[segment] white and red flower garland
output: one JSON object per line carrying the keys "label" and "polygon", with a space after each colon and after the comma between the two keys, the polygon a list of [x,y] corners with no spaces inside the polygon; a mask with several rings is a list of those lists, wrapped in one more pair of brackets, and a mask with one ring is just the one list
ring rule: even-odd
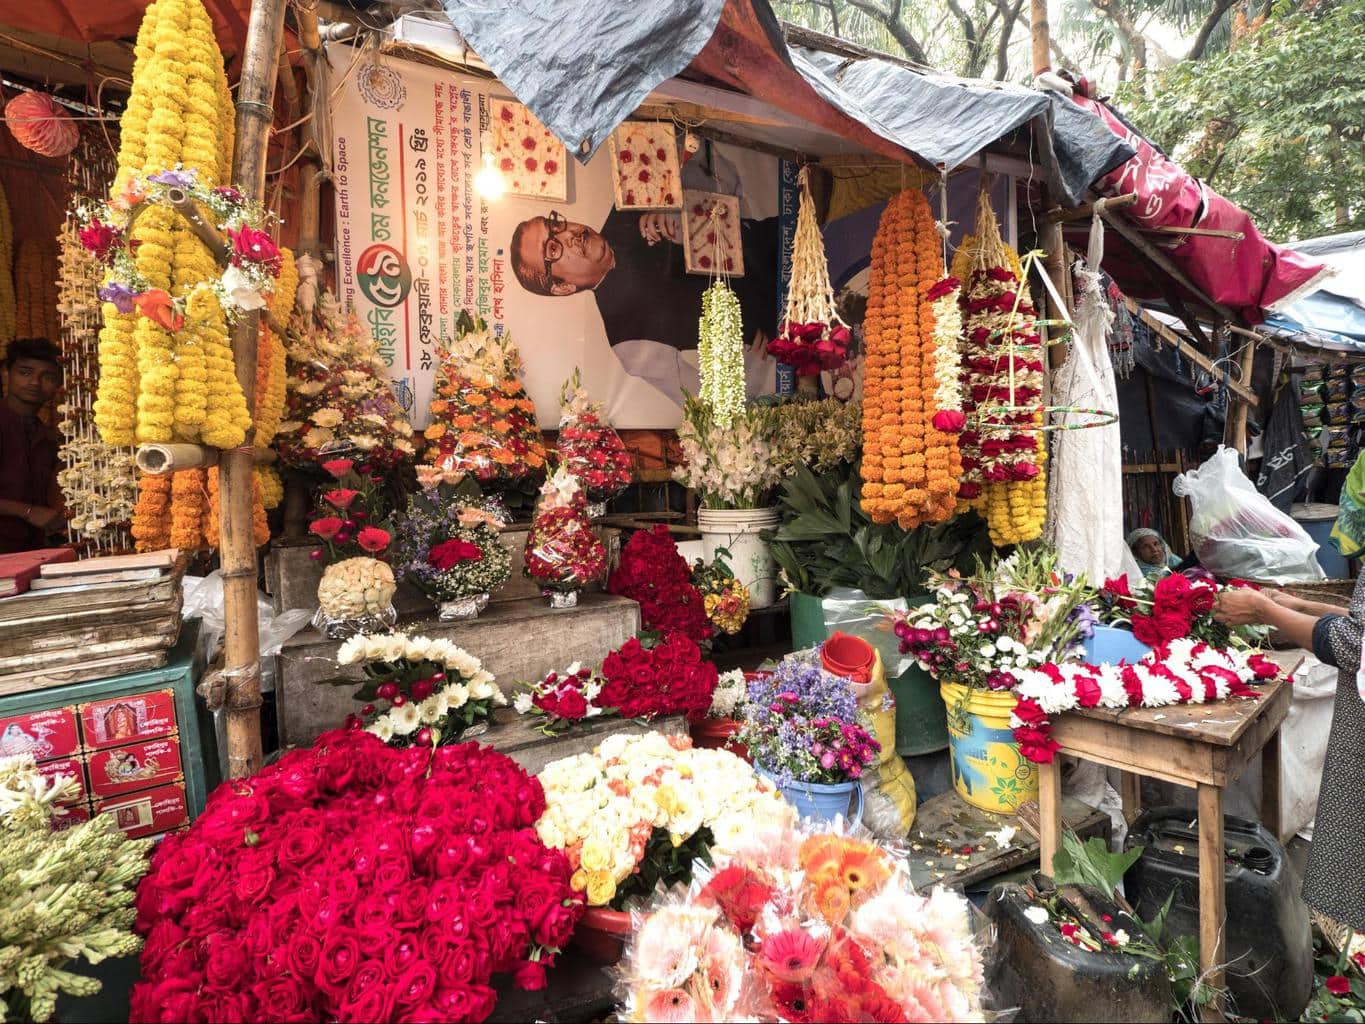
{"label": "white and red flower garland", "polygon": [[1274,679],[1279,667],[1260,654],[1218,648],[1186,637],[1159,647],[1136,664],[1096,665],[1082,663],[1044,664],[1035,669],[1019,671],[1015,691],[1019,699],[1011,717],[1011,728],[1024,756],[1035,763],[1050,763],[1060,747],[1050,736],[1055,716],[1079,708],[1159,707],[1213,702],[1231,697],[1254,699],[1260,696],[1251,684]]}

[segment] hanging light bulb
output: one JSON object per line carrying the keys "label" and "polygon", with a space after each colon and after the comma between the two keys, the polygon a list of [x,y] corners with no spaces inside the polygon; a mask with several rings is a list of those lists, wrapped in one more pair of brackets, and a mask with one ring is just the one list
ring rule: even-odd
{"label": "hanging light bulb", "polygon": [[502,174],[494,167],[492,154],[485,152],[483,156],[483,166],[474,179],[474,188],[479,195],[486,199],[496,199],[501,197],[507,188]]}

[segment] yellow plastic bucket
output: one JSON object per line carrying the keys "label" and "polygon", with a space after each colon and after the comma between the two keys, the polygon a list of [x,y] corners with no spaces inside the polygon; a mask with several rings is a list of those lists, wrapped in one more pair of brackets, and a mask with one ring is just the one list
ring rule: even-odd
{"label": "yellow plastic bucket", "polygon": [[1009,724],[1011,712],[1018,700],[1013,693],[983,690],[945,681],[941,683],[940,691],[947,709],[951,773],[955,788],[967,803],[993,813],[1012,814],[1024,803],[1037,798],[1039,785],[1037,766],[1022,756]]}

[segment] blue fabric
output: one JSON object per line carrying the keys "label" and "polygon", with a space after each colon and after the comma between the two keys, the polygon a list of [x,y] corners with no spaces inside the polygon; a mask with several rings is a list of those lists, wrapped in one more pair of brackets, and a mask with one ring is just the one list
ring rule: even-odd
{"label": "blue fabric", "polygon": [[1319,618],[1314,625],[1312,637],[1312,647],[1314,655],[1322,662],[1333,667],[1340,667],[1331,642],[1333,626],[1337,621],[1348,617],[1341,615],[1326,615]]}

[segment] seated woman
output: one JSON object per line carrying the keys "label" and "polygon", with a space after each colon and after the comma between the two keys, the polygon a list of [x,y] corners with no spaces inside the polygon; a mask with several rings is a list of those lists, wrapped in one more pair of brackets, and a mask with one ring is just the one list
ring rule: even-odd
{"label": "seated woman", "polygon": [[1157,531],[1147,528],[1140,528],[1132,531],[1127,538],[1127,543],[1138,562],[1146,579],[1155,580],[1165,576],[1180,566],[1181,560],[1175,557],[1162,537]]}

